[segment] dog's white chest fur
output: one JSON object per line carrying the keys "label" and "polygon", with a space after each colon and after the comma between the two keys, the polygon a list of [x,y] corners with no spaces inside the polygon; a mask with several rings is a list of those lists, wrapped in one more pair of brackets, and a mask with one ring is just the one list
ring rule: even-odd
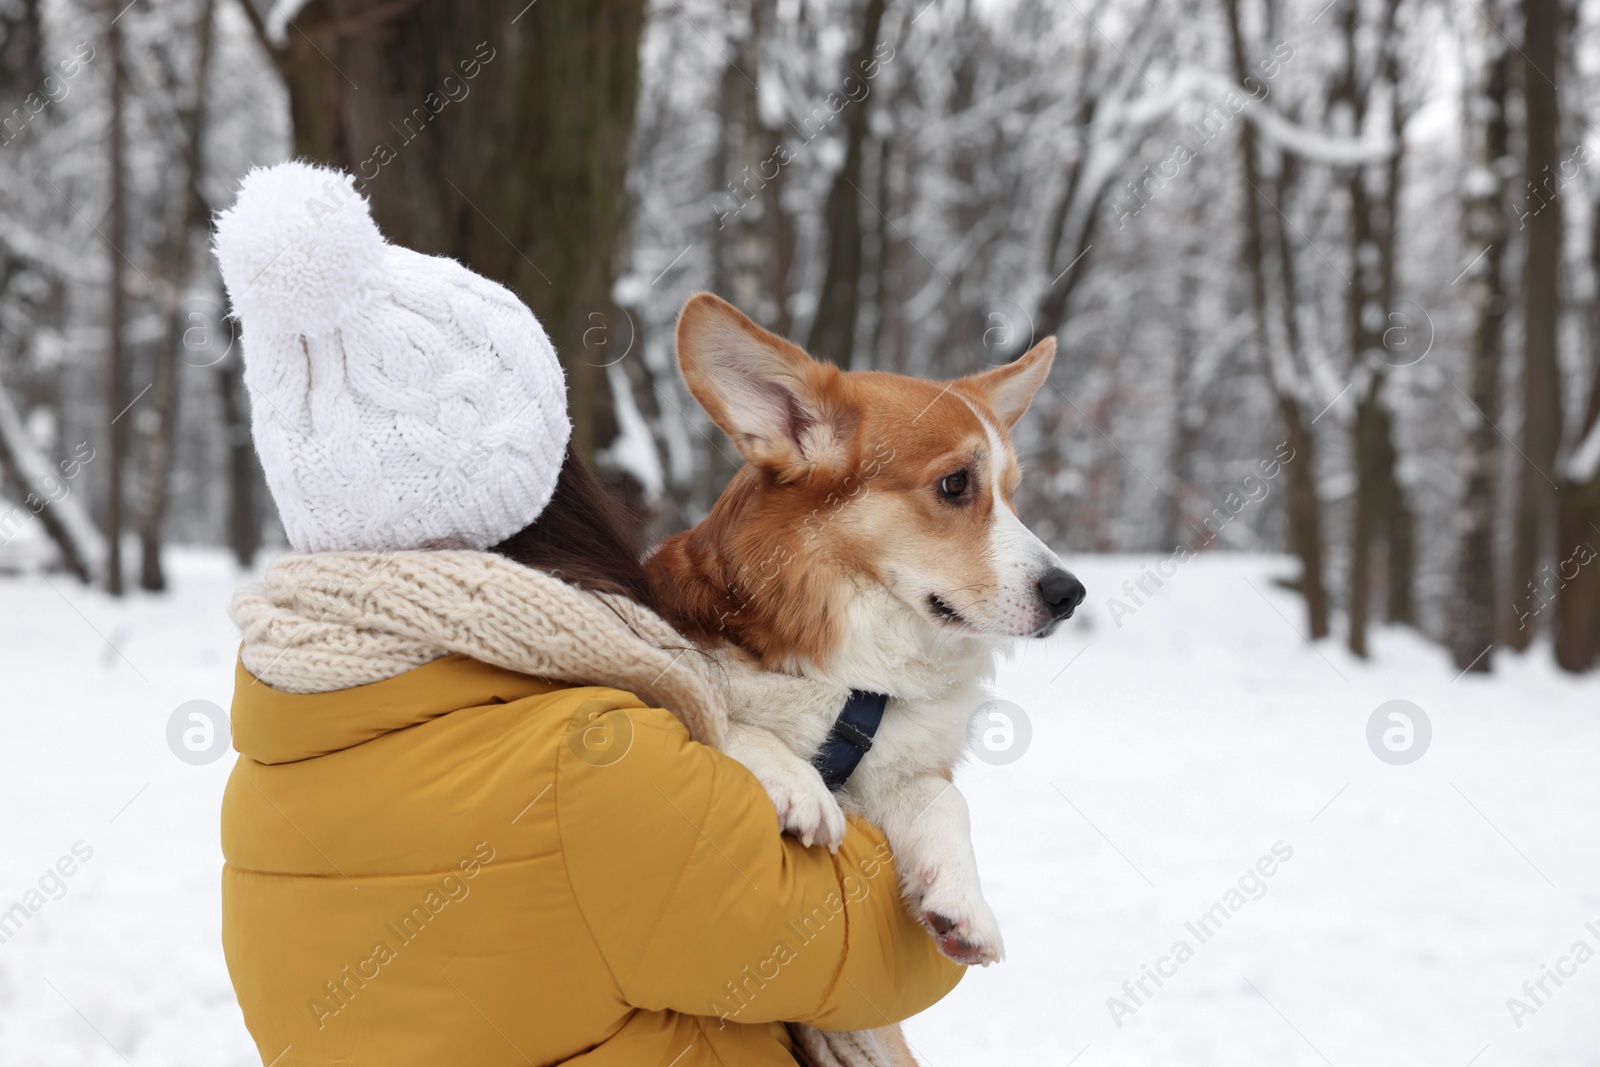
{"label": "dog's white chest fur", "polygon": [[947,773],[961,760],[967,746],[969,717],[988,697],[986,687],[994,676],[993,646],[963,637],[950,637],[893,598],[887,591],[874,587],[864,591],[852,602],[844,628],[846,637],[837,653],[824,665],[798,659],[784,665],[786,673],[833,684],[833,690],[813,689],[810,699],[753,706],[740,700],[733,705],[736,721],[773,731],[793,753],[809,761],[823,745],[852,688],[891,697],[872,747],[843,791],[853,798],[861,791],[850,788],[861,775]]}
{"label": "dog's white chest fur", "polygon": [[[815,840],[835,848],[845,835],[844,810],[856,811],[885,830],[908,903],[923,917],[947,954],[967,964],[997,961],[1002,950],[998,928],[980,891],[964,799],[951,783],[951,774],[967,749],[969,716],[988,698],[985,686],[993,676],[994,646],[944,630],[913,612],[880,587],[863,591],[851,605],[841,649],[825,665],[800,660],[785,665],[788,673],[758,673],[743,654],[725,651],[732,713],[727,750],[755,774],[773,799],[782,826],[810,846]],[[887,694],[890,699],[871,748],[837,796],[829,792],[811,762],[829,734],[852,688]]]}

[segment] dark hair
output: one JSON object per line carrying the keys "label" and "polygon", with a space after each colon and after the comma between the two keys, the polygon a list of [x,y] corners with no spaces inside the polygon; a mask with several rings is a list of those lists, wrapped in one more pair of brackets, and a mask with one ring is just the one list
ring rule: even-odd
{"label": "dark hair", "polygon": [[619,595],[654,609],[654,601],[641,561],[643,550],[642,523],[604,487],[582,459],[567,448],[552,498],[535,521],[488,550],[522,565],[549,573],[588,592]]}

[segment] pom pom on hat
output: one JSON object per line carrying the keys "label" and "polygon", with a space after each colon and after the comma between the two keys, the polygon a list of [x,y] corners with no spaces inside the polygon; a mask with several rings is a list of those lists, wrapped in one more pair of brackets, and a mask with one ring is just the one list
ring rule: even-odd
{"label": "pom pom on hat", "polygon": [[299,161],[250,171],[234,206],[218,217],[214,247],[241,335],[255,444],[290,542],[298,551],[378,551],[447,546],[486,549],[533,522],[552,496],[570,435],[563,374],[551,343],[529,309],[509,291],[447,258],[424,256],[385,241],[350,175]]}
{"label": "pom pom on hat", "polygon": [[237,317],[249,322],[254,332],[322,334],[337,328],[346,314],[371,299],[383,283],[383,265],[387,244],[349,174],[292,160],[269,168],[253,168],[243,179],[236,204],[219,215],[216,226],[216,253]]}

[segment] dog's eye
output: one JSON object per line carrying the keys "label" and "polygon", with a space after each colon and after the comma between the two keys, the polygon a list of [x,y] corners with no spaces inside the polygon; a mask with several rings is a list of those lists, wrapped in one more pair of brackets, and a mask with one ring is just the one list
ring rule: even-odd
{"label": "dog's eye", "polygon": [[939,484],[940,495],[947,500],[961,499],[967,491],[969,486],[969,476],[967,470],[961,470],[944,477]]}

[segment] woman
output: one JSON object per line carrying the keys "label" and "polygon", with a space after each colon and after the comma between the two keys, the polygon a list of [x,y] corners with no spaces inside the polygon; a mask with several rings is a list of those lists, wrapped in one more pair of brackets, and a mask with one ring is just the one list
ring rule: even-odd
{"label": "woman", "polygon": [[263,586],[240,591],[232,611],[244,634],[232,717],[238,760],[224,800],[223,940],[234,989],[266,1064],[792,1064],[786,1021],[851,1031],[897,1022],[937,1001],[961,976],[902,906],[887,844],[874,828],[857,822],[836,855],[780,836],[770,801],[745,769],[714,750],[725,714],[720,680],[654,613],[627,523],[570,451],[561,369],[537,321],[510,293],[455,264],[385,244],[347,175],[287,163],[246,177],[238,203],[218,221],[217,253],[243,335],[257,450],[296,555],[274,562]]}

